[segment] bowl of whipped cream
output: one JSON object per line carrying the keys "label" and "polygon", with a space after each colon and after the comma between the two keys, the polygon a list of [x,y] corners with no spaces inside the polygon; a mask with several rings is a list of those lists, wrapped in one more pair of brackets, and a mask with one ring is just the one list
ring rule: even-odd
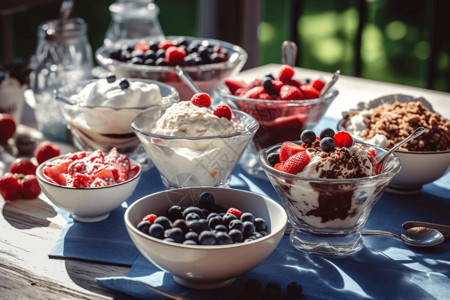
{"label": "bowl of whipped cream", "polygon": [[99,149],[106,152],[115,147],[122,153],[134,151],[139,144],[138,140],[131,127],[134,117],[140,113],[155,107],[166,108],[179,100],[179,95],[175,88],[157,81],[137,79],[117,78],[114,74],[105,78],[83,81],[62,88],[56,91],[56,98],[67,123],[73,144],[80,150],[90,150]]}

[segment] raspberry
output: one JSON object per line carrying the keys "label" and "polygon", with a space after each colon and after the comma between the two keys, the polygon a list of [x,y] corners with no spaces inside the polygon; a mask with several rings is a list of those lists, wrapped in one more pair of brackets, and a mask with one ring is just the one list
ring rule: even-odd
{"label": "raspberry", "polygon": [[228,119],[229,120],[231,120],[232,116],[232,112],[229,106],[225,104],[219,104],[214,110],[214,115],[215,115],[220,118],[220,117],[224,117]]}
{"label": "raspberry", "polygon": [[283,65],[280,70],[279,76],[279,80],[283,81],[292,79],[295,73],[294,69],[291,66],[287,65]]}
{"label": "raspberry", "polygon": [[344,131],[339,131],[341,132],[336,133],[333,139],[335,143],[335,147],[341,147],[350,148],[353,144],[353,140],[350,134]]}
{"label": "raspberry", "polygon": [[20,194],[20,185],[18,181],[17,176],[13,174],[8,172],[0,178],[0,193],[4,199],[5,200],[14,200],[18,198]]}
{"label": "raspberry", "polygon": [[139,50],[145,53],[146,51],[150,49],[150,47],[146,41],[145,40],[141,40],[141,41],[137,43],[134,49],[135,51],[138,50]]}
{"label": "raspberry", "polygon": [[243,213],[239,210],[235,208],[229,208],[226,213],[229,214],[231,214],[235,216],[239,219],[240,219],[240,218],[242,214]]}
{"label": "raspberry", "polygon": [[209,107],[211,104],[211,99],[209,95],[205,93],[197,93],[192,96],[191,101],[193,104],[199,107]]}
{"label": "raspberry", "polygon": [[319,97],[320,93],[320,92],[311,85],[309,84],[305,84],[300,87],[300,89],[306,99],[314,99]]}
{"label": "raspberry", "polygon": [[302,152],[297,153],[292,156],[284,163],[283,170],[284,172],[292,174],[296,174],[302,171],[306,165],[310,162],[310,158],[306,151],[302,151]]}
{"label": "raspberry", "polygon": [[305,148],[297,144],[287,141],[289,142],[285,142],[281,145],[280,152],[280,160],[281,162],[285,162],[288,158],[297,153],[306,150]]}
{"label": "raspberry", "polygon": [[293,100],[304,99],[303,95],[300,89],[294,86],[286,85],[285,85],[281,88],[280,92],[280,96],[282,100]]}
{"label": "raspberry", "polygon": [[30,160],[27,158],[17,158],[11,165],[9,171],[14,174],[33,175],[36,173],[37,166]]}
{"label": "raspberry", "polygon": [[166,50],[170,47],[172,46],[176,46],[173,42],[168,40],[163,40],[165,41],[161,41],[158,45],[158,48],[161,49]]}
{"label": "raspberry", "polygon": [[46,161],[47,160],[60,155],[60,149],[56,145],[52,145],[49,141],[45,141],[38,145],[38,146],[35,151],[35,157],[37,160],[38,164],[40,164]]}
{"label": "raspberry", "polygon": [[35,175],[26,175],[20,182],[20,192],[23,197],[29,199],[33,199],[39,196],[41,189]]}
{"label": "raspberry", "polygon": [[148,214],[150,215],[146,215],[142,220],[142,221],[146,221],[150,222],[150,225],[151,223],[152,225],[157,217],[157,215],[153,214]]}
{"label": "raspberry", "polygon": [[312,85],[314,88],[320,92],[323,88],[325,85],[325,84],[322,80],[318,79],[314,81]]}
{"label": "raspberry", "polygon": [[171,46],[166,50],[165,55],[166,61],[171,65],[182,65],[186,54],[185,50],[179,47]]}

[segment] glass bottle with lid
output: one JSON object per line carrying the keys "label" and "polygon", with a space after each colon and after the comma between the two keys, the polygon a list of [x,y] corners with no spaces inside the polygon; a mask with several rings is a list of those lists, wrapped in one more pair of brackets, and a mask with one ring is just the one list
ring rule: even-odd
{"label": "glass bottle with lid", "polygon": [[92,50],[87,37],[87,26],[84,20],[79,18],[68,19],[63,22],[59,20],[51,20],[40,25],[38,31],[38,44],[36,49],[32,76],[30,84],[35,96],[34,110],[38,127],[47,138],[55,140],[65,140],[67,130],[65,121],[54,97],[54,91],[63,86],[90,78],[93,65]]}

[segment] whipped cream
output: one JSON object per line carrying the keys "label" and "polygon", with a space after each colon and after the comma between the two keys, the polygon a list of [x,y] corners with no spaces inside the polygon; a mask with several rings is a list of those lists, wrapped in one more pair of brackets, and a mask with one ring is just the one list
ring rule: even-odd
{"label": "whipped cream", "polygon": [[386,136],[380,134],[376,134],[373,138],[369,139],[363,139],[362,135],[364,131],[368,128],[366,116],[372,115],[372,112],[369,110],[362,110],[357,114],[351,117],[348,122],[345,129],[353,136],[362,140],[370,144],[380,147],[389,147],[389,142]]}
{"label": "whipped cream", "polygon": [[[142,107],[157,104],[161,102],[162,98],[159,87],[155,84],[151,84],[140,81],[129,81],[125,79],[118,79],[110,82],[106,79],[100,79],[100,80],[90,83],[77,94],[70,98],[71,100],[78,104],[89,106],[105,106],[117,108],[123,108]],[[127,83],[121,83],[125,81]]]}

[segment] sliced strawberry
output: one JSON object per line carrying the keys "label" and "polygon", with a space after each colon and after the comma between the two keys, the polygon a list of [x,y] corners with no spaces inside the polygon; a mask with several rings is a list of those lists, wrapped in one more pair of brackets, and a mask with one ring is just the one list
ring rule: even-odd
{"label": "sliced strawberry", "polygon": [[283,163],[278,163],[274,165],[274,167],[276,170],[283,171]]}
{"label": "sliced strawberry", "polygon": [[108,184],[107,182],[97,177],[90,185],[89,187],[100,187],[107,186]]}
{"label": "sliced strawberry", "polygon": [[150,47],[148,43],[144,40],[142,40],[138,42],[135,47],[134,50],[139,50],[145,53],[146,51],[150,49]]}
{"label": "sliced strawberry", "polygon": [[73,177],[68,177],[67,180],[67,186],[71,187],[82,188],[86,188],[90,187],[93,180],[89,175],[80,173],[76,173]]}
{"label": "sliced strawberry", "polygon": [[283,170],[284,172],[292,174],[297,174],[303,170],[306,165],[310,162],[310,158],[306,151],[302,151],[298,153],[297,153],[292,156],[284,163]]}
{"label": "sliced strawberry", "polygon": [[172,46],[176,46],[172,41],[168,40],[163,40],[165,41],[161,41],[158,45],[158,48],[161,49],[167,50],[168,48]]}
{"label": "sliced strawberry", "polygon": [[283,162],[287,161],[291,156],[299,152],[304,151],[307,149],[295,143],[291,142],[287,141],[289,142],[285,142],[281,145],[280,152],[280,161]]}
{"label": "sliced strawberry", "polygon": [[105,155],[101,150],[97,150],[95,151],[94,151],[87,156],[87,160],[90,162],[95,163],[103,163]]}
{"label": "sliced strawberry", "polygon": [[257,99],[260,94],[265,92],[265,90],[263,86],[257,86],[252,88],[242,96],[245,98],[256,99]]}
{"label": "sliced strawberry", "polygon": [[51,179],[51,181],[60,184],[65,185],[66,183],[66,177],[61,175],[66,173],[68,172],[68,168],[71,163],[71,161],[67,160],[58,160],[56,163],[56,161],[51,165],[45,167],[43,171],[43,174],[47,179]]}
{"label": "sliced strawberry", "polygon": [[255,87],[262,86],[262,80],[258,78],[256,78],[252,80],[249,84],[249,88],[253,88]]}
{"label": "sliced strawberry", "polygon": [[246,93],[251,89],[248,88],[240,88],[236,90],[234,94],[235,96],[244,97]]}
{"label": "sliced strawberry", "polygon": [[322,80],[318,79],[314,81],[312,85],[314,88],[320,92],[323,88],[325,85],[325,84]]}
{"label": "sliced strawberry", "polygon": [[258,99],[265,100],[272,100],[272,96],[265,92],[263,93],[262,93],[258,95]]}
{"label": "sliced strawberry", "polygon": [[294,76],[295,72],[293,68],[291,66],[287,65],[283,65],[280,70],[278,78],[282,81],[289,80]]}
{"label": "sliced strawberry", "polygon": [[242,80],[238,80],[229,78],[225,78],[224,81],[225,84],[228,88],[231,94],[235,95],[235,93],[238,89],[243,88],[247,88],[246,82]]}
{"label": "sliced strawberry", "polygon": [[243,212],[235,208],[229,208],[226,213],[229,214],[235,215],[238,219],[241,217],[242,213]]}
{"label": "sliced strawberry", "polygon": [[279,80],[273,80],[271,81],[272,83],[272,87],[273,91],[277,93],[277,94],[279,93],[281,89],[284,84],[284,82]]}
{"label": "sliced strawberry", "polygon": [[285,85],[281,88],[280,92],[280,96],[282,100],[295,100],[304,99],[304,97],[300,89],[294,86],[289,85]]}
{"label": "sliced strawberry", "polygon": [[219,104],[214,110],[214,115],[215,115],[220,118],[223,117],[228,118],[226,119],[231,120],[232,116],[232,112],[229,106],[225,104]]}
{"label": "sliced strawberry", "polygon": [[110,151],[105,157],[105,163],[109,165],[114,166],[118,168],[121,175],[122,176],[126,175],[128,179],[128,172],[129,174],[131,168],[131,164],[130,160],[126,155],[120,154],[116,148],[114,148],[110,150]]}
{"label": "sliced strawberry", "polygon": [[95,178],[99,178],[101,179],[108,183],[108,185],[110,185],[116,183],[113,172],[112,171],[110,168],[104,168],[101,170],[93,176],[94,180]]}
{"label": "sliced strawberry", "polygon": [[314,99],[319,97],[320,93],[320,92],[311,85],[309,84],[305,84],[301,86],[300,85],[300,90],[301,90],[303,94],[306,99]]}
{"label": "sliced strawberry", "polygon": [[211,104],[211,100],[210,96],[206,93],[197,93],[193,95],[191,99],[192,104],[199,107],[209,107]]}
{"label": "sliced strawberry", "polygon": [[87,171],[87,167],[85,161],[81,160],[78,160],[73,162],[68,166],[67,171],[68,174],[73,175],[76,173],[86,173]]}
{"label": "sliced strawberry", "polygon": [[335,134],[333,138],[335,143],[335,147],[341,147],[350,148],[353,144],[353,140],[351,136],[348,132],[342,131],[340,131]]}
{"label": "sliced strawberry", "polygon": [[170,65],[174,66],[177,65],[182,65],[186,56],[186,51],[180,47],[172,46],[166,50],[165,55],[166,60],[169,64]]}
{"label": "sliced strawberry", "polygon": [[302,85],[300,81],[299,80],[291,79],[287,79],[283,81],[285,85],[289,85],[294,86],[298,88]]}

